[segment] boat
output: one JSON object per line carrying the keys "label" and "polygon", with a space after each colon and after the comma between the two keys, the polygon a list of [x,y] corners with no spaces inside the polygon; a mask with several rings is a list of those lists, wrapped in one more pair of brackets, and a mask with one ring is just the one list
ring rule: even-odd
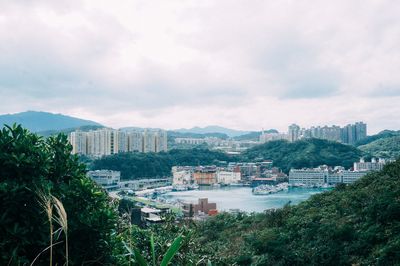
{"label": "boat", "polygon": [[184,185],[175,185],[172,187],[172,191],[184,191],[188,190],[188,187]]}
{"label": "boat", "polygon": [[275,185],[261,185],[254,188],[253,187],[252,193],[255,195],[267,195],[279,192],[284,190],[288,190],[288,183],[280,183],[280,184],[273,186]]}

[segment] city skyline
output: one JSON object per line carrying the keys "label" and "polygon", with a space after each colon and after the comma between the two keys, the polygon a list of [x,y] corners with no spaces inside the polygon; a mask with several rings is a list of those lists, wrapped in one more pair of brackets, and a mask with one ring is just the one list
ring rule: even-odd
{"label": "city skyline", "polygon": [[373,134],[385,129],[400,129],[400,120],[396,117],[400,110],[400,78],[397,72],[400,67],[400,3],[395,1],[375,1],[361,4],[357,1],[336,1],[328,3],[300,1],[256,1],[250,5],[245,1],[120,1],[116,4],[106,1],[52,1],[45,0],[28,3],[17,1],[1,2],[0,10],[0,96],[3,100],[0,113],[14,113],[29,110],[42,110],[85,118],[116,128],[124,126],[155,127],[168,129],[189,128],[196,126],[218,125],[230,128],[258,131],[262,128],[273,128],[283,131],[291,122],[306,126],[332,124],[344,125],[356,121],[363,121],[370,125],[369,132]]}

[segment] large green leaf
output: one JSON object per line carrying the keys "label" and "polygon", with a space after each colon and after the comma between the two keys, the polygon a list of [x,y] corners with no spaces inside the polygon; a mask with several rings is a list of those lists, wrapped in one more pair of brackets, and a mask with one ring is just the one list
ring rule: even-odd
{"label": "large green leaf", "polygon": [[163,258],[162,262],[161,262],[160,266],[167,266],[170,261],[172,260],[173,256],[177,253],[181,246],[182,238],[182,236],[180,236],[176,238],[170,247],[167,251]]}

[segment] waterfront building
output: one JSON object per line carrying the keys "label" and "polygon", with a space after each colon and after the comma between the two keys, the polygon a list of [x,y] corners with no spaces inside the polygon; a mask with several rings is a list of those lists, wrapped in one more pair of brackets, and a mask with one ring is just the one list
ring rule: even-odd
{"label": "waterfront building", "polygon": [[118,183],[119,187],[119,189],[124,190],[140,190],[156,188],[171,185],[171,179],[169,178],[154,178],[152,179],[143,179],[131,180],[121,181]]}
{"label": "waterfront building", "polygon": [[327,183],[329,173],[327,169],[317,168],[313,168],[315,169],[291,169],[289,173],[289,184],[304,184],[310,186],[317,185],[321,185]]}
{"label": "waterfront building", "polygon": [[115,190],[119,188],[120,178],[120,173],[119,171],[105,170],[96,170],[94,171],[89,171],[87,172],[87,176],[94,180],[97,184],[101,186],[108,191],[110,191]]}
{"label": "waterfront building", "polygon": [[174,185],[189,185],[194,183],[194,180],[192,175],[193,173],[193,167],[182,167],[174,166],[173,168],[172,166],[173,184]]}
{"label": "waterfront building", "polygon": [[354,165],[353,170],[346,170],[342,167],[336,167],[332,170],[326,166],[322,166],[318,168],[310,169],[291,169],[289,173],[289,184],[295,184],[316,185],[328,184],[333,185],[341,183],[348,184],[354,183],[354,182],[368,173],[372,171],[377,171],[383,169],[384,165],[388,162],[382,159],[377,160],[373,158],[370,162],[365,162],[362,158],[359,162],[355,162]]}
{"label": "waterfront building", "polygon": [[220,184],[229,184],[236,183],[240,182],[241,179],[241,175],[240,170],[233,171],[229,171],[219,170],[216,174],[217,182]]}
{"label": "waterfront building", "polygon": [[193,174],[193,178],[198,185],[211,185],[217,183],[216,174],[217,170],[215,166],[209,166],[205,167],[196,167]]}

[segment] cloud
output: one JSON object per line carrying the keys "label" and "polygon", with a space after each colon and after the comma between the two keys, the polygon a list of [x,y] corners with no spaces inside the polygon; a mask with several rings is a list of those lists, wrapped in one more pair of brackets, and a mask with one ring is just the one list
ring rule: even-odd
{"label": "cloud", "polygon": [[[116,4],[105,1],[41,1],[0,1],[0,97],[8,99],[0,108],[0,113],[16,112],[28,109],[39,109],[85,116],[113,126],[138,125],[181,127],[212,124],[230,125],[239,128],[259,129],[262,123],[281,129],[295,120],[301,124],[330,122],[340,124],[348,119],[367,120],[370,106],[380,109],[382,113],[400,111],[394,102],[400,94],[395,84],[400,84],[400,77],[397,72],[400,67],[400,20],[398,14],[400,3],[388,0],[363,3],[356,1],[315,2],[305,1],[194,1],[121,1]],[[383,126],[400,123],[387,118],[375,116],[370,122]],[[309,106],[330,107],[317,117]],[[377,100],[377,96],[386,96],[387,104]],[[297,109],[305,109],[300,114]]]}

